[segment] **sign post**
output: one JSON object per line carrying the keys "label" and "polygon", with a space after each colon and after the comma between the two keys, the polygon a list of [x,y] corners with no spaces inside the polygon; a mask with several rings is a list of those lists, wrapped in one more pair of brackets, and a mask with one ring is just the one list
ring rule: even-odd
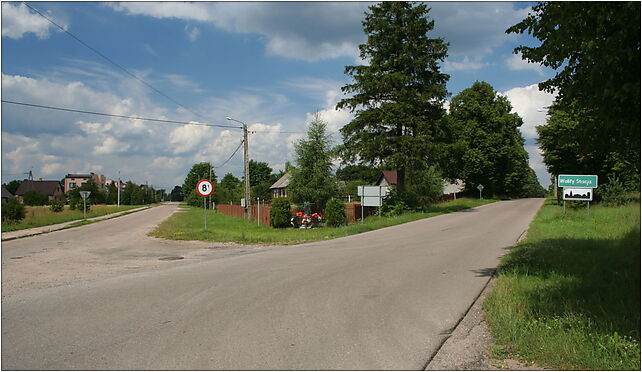
{"label": "sign post", "polygon": [[480,199],[482,199],[482,191],[484,187],[482,184],[479,184],[477,187],[477,188],[479,191],[480,195]]}
{"label": "sign post", "polygon": [[213,191],[213,185],[210,180],[204,179],[202,180],[201,180],[197,183],[196,188],[197,192],[203,197],[204,209],[204,222],[205,230],[207,230],[207,226],[206,199]]}
{"label": "sign post", "polygon": [[81,191],[79,192],[83,200],[83,219],[86,219],[86,200],[89,196],[92,193],[89,191]]}
{"label": "sign post", "polygon": [[388,195],[388,186],[357,186],[357,192],[361,199],[362,217],[362,222],[364,217],[363,212],[364,212],[363,207],[366,206],[372,206],[379,207],[379,215],[382,204],[383,198]]}
{"label": "sign post", "polygon": [[587,214],[590,208],[590,203],[593,199],[594,189],[598,187],[598,175],[558,175],[557,187],[563,187],[564,215],[566,214],[565,202],[566,200],[587,201]]}

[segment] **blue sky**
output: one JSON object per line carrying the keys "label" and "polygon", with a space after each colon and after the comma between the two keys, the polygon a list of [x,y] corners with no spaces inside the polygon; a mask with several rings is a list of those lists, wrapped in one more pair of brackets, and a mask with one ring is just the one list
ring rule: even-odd
{"label": "blue sky", "polygon": [[[2,2],[2,99],[115,114],[229,125],[226,115],[246,122],[255,133],[250,136],[250,157],[268,163],[276,170],[283,169],[285,161],[293,159],[293,143],[303,137],[312,114],[318,111],[339,143],[338,130],[351,120],[351,113],[333,109],[342,96],[340,88],[351,80],[343,73],[345,66],[360,63],[357,45],[366,40],[360,24],[369,2],[254,3],[238,2],[159,3],[35,2],[29,4],[88,44],[184,106],[185,110],[103,59],[20,3]],[[66,173],[97,172],[114,179],[120,170],[122,179],[167,188],[180,184],[194,162],[210,161],[216,166],[222,164],[240,144],[241,132],[235,129],[172,125],[60,112],[2,104],[2,181],[6,183],[32,168],[35,178],[62,179]],[[453,96],[477,80],[487,81],[508,98],[525,123],[522,129],[531,163],[543,185],[550,183],[535,142],[535,126],[546,122],[541,108],[550,104],[554,96],[538,91],[536,84],[552,76],[553,71],[523,61],[511,51],[518,45],[535,43],[529,36],[504,34],[505,29],[526,17],[530,3],[438,2],[429,4],[436,28],[430,37],[443,37],[450,45],[448,58],[441,66],[451,76],[447,88]],[[219,177],[229,172],[242,176],[242,154],[240,150],[227,164],[216,170]]]}

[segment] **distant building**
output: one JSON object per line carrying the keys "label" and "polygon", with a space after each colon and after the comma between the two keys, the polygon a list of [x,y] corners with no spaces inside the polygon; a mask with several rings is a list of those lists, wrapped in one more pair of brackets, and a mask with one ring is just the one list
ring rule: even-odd
{"label": "distant building", "polygon": [[378,180],[375,185],[378,186],[396,186],[397,184],[397,171],[382,171],[382,172]]}
{"label": "distant building", "polygon": [[64,201],[65,199],[63,189],[59,181],[44,180],[34,181],[26,180],[21,183],[16,192],[16,196],[21,203],[23,203],[23,197],[25,193],[29,191],[34,190],[38,191],[47,196],[50,201],[56,200],[57,201]]}
{"label": "distant building", "polygon": [[12,198],[14,198],[14,195],[11,194],[5,187],[6,186],[2,186],[1,191],[1,199],[3,204]]}
{"label": "distant building", "polygon": [[287,198],[288,197],[287,192],[287,188],[289,184],[290,180],[290,174],[286,173],[270,187],[270,189],[272,193],[272,198],[276,198],[283,197]]}
{"label": "distant building", "polygon": [[[117,180],[111,180],[107,179],[109,180],[105,180],[105,187],[106,187],[112,184],[117,187],[119,186],[119,181]],[[125,185],[125,183],[121,181],[120,182],[120,188],[121,192],[124,191]]]}
{"label": "distant building", "polygon": [[97,186],[101,190],[105,188],[105,176],[100,174],[96,174],[92,172],[88,174],[66,174],[64,181],[64,194],[78,187],[92,179]]}

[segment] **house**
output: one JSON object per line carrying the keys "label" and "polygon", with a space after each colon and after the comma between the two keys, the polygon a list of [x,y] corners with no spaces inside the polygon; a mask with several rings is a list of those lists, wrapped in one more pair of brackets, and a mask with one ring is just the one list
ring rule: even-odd
{"label": "house", "polygon": [[286,197],[287,198],[288,197],[287,192],[287,188],[289,184],[290,180],[290,174],[286,173],[270,187],[270,189],[272,193],[272,198]]}
{"label": "house", "polygon": [[99,189],[105,189],[105,176],[100,174],[96,174],[92,172],[88,174],[66,174],[64,181],[64,194],[78,187],[92,179]]}
{"label": "house", "polygon": [[4,187],[6,186],[2,186],[1,195],[2,203],[4,203],[8,201],[12,198],[15,197]]}
{"label": "house", "polygon": [[107,179],[104,184],[105,186],[105,188],[110,185],[112,184],[118,188],[120,184],[120,191],[123,192],[126,184],[124,182],[116,180],[111,180]]}
{"label": "house", "polygon": [[49,201],[64,201],[65,199],[64,193],[61,185],[59,181],[43,180],[34,181],[30,180],[26,180],[21,183],[16,192],[16,196],[21,203],[23,203],[23,197],[25,193],[29,191],[34,190],[38,191],[47,196]]}
{"label": "house", "polygon": [[378,180],[375,185],[378,186],[396,186],[397,184],[397,171],[391,171],[387,170],[389,171],[382,171],[382,172]]}

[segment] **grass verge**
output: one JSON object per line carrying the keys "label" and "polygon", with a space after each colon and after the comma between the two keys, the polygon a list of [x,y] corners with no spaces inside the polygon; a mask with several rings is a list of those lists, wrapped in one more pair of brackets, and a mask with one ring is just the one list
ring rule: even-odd
{"label": "grass verge", "polygon": [[[83,210],[70,210],[68,206],[65,206],[64,210],[60,212],[54,212],[50,211],[48,206],[36,206],[34,207],[26,206],[26,215],[24,219],[17,223],[12,223],[2,222],[2,232],[6,232],[32,228],[37,227],[52,225],[65,222],[83,219]],[[101,216],[112,213],[119,212],[141,207],[140,205],[126,206],[120,206],[120,208],[114,205],[92,205],[90,210],[87,214],[87,218],[91,218]]]}
{"label": "grass verge", "polygon": [[618,207],[594,206],[588,214],[586,209],[568,210],[565,217],[561,207],[547,201],[531,225],[527,238],[502,259],[495,289],[484,303],[486,318],[497,343],[512,356],[525,361],[533,361],[541,366],[554,369],[629,370],[640,370],[640,203]]}
{"label": "grass verge", "polygon": [[363,223],[359,222],[349,225],[335,228],[329,227],[324,227],[312,229],[296,229],[292,228],[276,229],[233,217],[220,213],[209,211],[207,216],[208,230],[204,231],[203,209],[192,207],[185,208],[160,224],[150,235],[155,237],[179,240],[196,240],[220,242],[234,242],[246,244],[297,244],[315,241],[332,239],[378,229],[451,212],[466,209],[496,201],[489,199],[460,199],[432,206],[427,212],[408,213],[394,217],[384,217],[372,216],[365,219]]}

